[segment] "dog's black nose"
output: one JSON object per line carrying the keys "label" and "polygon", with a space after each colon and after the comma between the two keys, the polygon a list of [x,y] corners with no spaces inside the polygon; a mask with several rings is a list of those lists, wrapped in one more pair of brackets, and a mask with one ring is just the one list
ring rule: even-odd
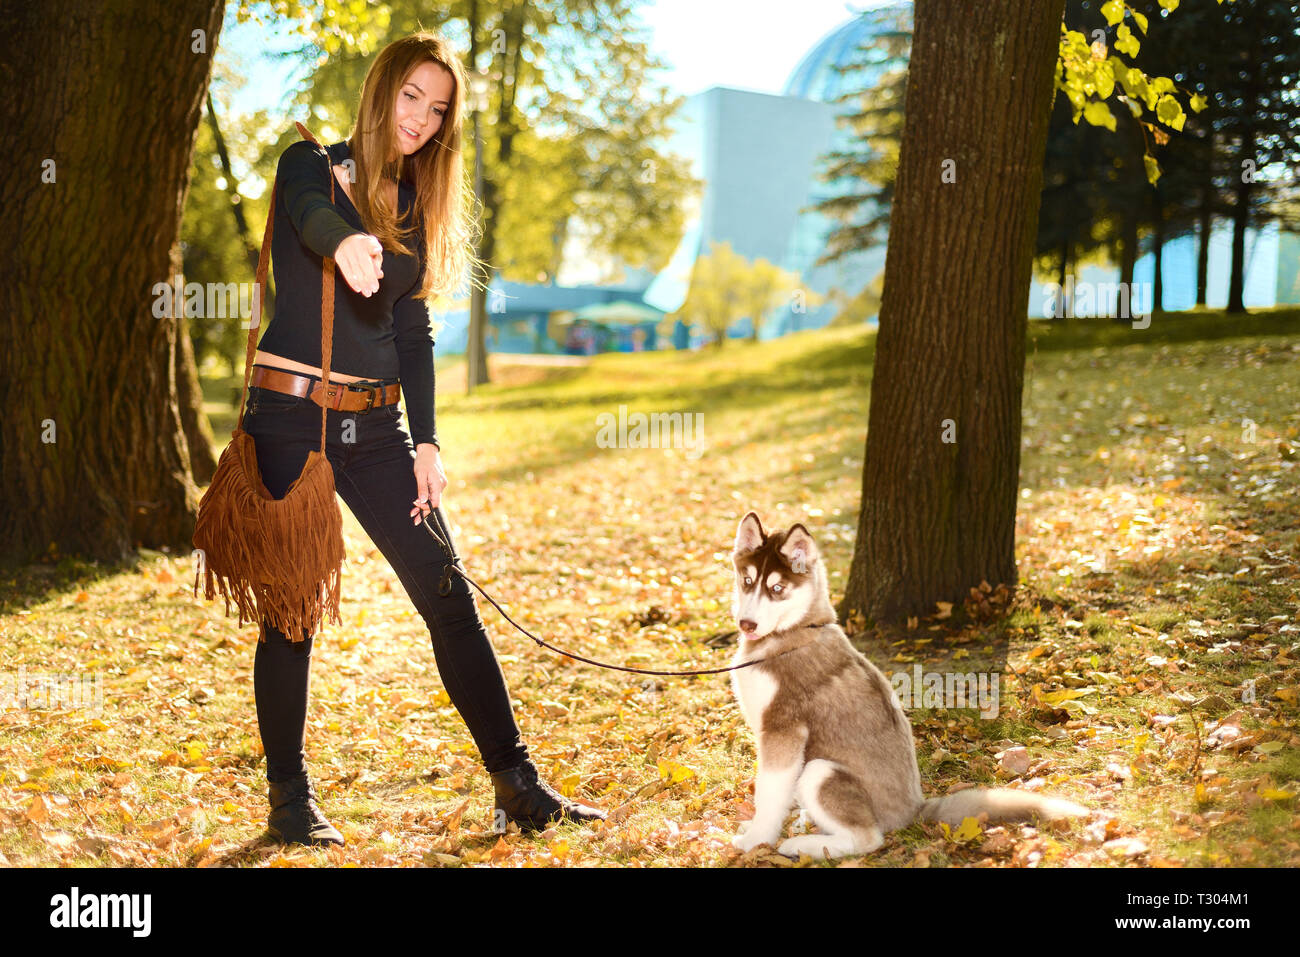
{"label": "dog's black nose", "polygon": [[756,621],[745,619],[739,621],[739,625],[742,630],[746,632],[753,632],[757,626]]}

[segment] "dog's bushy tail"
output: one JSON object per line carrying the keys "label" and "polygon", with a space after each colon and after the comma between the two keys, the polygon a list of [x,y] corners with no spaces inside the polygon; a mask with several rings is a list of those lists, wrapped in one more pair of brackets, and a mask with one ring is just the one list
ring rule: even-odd
{"label": "dog's bushy tail", "polygon": [[941,821],[957,827],[965,817],[977,817],[982,813],[987,813],[989,822],[1027,821],[1034,818],[1054,820],[1070,817],[1086,817],[1091,813],[1087,808],[1068,800],[1019,790],[1000,788],[994,789],[968,788],[949,795],[925,800],[916,817],[922,821]]}

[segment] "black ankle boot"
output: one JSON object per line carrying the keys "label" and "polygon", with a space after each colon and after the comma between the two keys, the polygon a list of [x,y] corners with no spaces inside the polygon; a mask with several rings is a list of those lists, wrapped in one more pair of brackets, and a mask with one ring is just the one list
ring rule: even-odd
{"label": "black ankle boot", "polygon": [[345,844],[342,835],[330,824],[317,807],[314,788],[305,773],[282,782],[269,782],[269,793],[272,809],[268,821],[268,832],[282,842],[308,845]]}
{"label": "black ankle boot", "polygon": [[528,760],[514,768],[492,774],[495,796],[495,830],[502,830],[505,823],[501,818],[503,811],[506,820],[516,822],[522,831],[541,830],[553,823],[564,821],[582,822],[605,819],[605,812],[567,799],[539,780],[535,766]]}

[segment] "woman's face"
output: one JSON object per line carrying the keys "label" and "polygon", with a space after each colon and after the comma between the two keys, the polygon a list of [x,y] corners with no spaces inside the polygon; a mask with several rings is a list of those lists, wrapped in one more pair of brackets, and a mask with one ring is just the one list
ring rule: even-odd
{"label": "woman's face", "polygon": [[441,128],[453,91],[453,76],[440,64],[426,60],[413,70],[410,76],[399,90],[395,107],[396,131],[399,146],[403,154],[409,156],[423,147]]}

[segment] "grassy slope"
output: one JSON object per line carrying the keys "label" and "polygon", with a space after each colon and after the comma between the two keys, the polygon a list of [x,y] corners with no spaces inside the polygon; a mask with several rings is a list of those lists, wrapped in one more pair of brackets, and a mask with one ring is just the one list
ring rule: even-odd
{"label": "grassy slope", "polygon": [[[996,827],[963,841],[917,825],[895,835],[865,863],[982,865],[1152,863],[1264,864],[1300,862],[1299,782],[1296,715],[1299,529],[1294,507],[1300,424],[1300,314],[1290,312],[1231,322],[1216,316],[1157,317],[1147,332],[1096,322],[1034,333],[1027,370],[1018,545],[1022,587],[1001,617],[973,604],[951,618],[855,635],[882,668],[1003,672],[998,719],[928,708],[912,712],[927,792],[969,782],[1015,782],[995,756],[1011,744],[1027,746],[1032,765],[1017,782],[1062,793],[1099,809],[1097,820],[1058,831]],[[387,566],[346,512],[345,627],[328,629],[316,645],[307,752],[327,813],[350,839],[341,851],[284,850],[261,839],[267,805],[251,685],[254,634],[190,595],[191,562],[149,553],[131,567],[92,568],[70,559],[29,568],[4,587],[14,597],[0,612],[4,673],[82,670],[104,675],[105,713],[12,711],[0,715],[1,854],[12,864],[500,863],[661,865],[789,862],[761,851],[738,859],[727,840],[752,807],[753,746],[724,678],[652,679],[590,669],[538,649],[480,602],[517,703],[517,720],[546,774],[563,788],[616,811],[617,823],[534,838],[490,836],[491,785],[438,679],[425,630]],[[837,591],[850,558],[858,503],[873,337],[846,328],[692,354],[609,355],[532,385],[438,398],[449,511],[467,567],[524,625],[581,654],[656,668],[714,667],[731,654],[707,639],[730,628],[728,551],[739,516],[754,507],[769,527],[804,521],[819,539]],[[595,417],[622,404],[631,412],[703,412],[704,451],[599,448]],[[1235,714],[1243,735],[1216,749],[1213,722]],[[1242,702],[1241,681],[1255,677],[1256,701]]]}

